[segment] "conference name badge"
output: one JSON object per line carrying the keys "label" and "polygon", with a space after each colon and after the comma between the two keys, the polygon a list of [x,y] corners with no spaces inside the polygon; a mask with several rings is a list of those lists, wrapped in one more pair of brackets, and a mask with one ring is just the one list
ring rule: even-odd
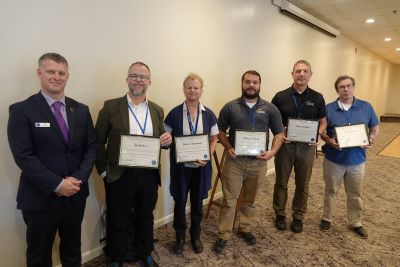
{"label": "conference name badge", "polygon": [[50,127],[50,123],[46,122],[35,122],[35,127],[38,128],[48,128]]}

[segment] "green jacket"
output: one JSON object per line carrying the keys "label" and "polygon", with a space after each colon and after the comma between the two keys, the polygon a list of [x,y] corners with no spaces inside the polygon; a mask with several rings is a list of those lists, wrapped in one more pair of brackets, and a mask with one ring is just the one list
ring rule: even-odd
{"label": "green jacket", "polygon": [[[102,109],[100,110],[95,127],[97,137],[98,145],[97,155],[95,165],[99,175],[105,171],[107,172],[106,182],[113,182],[120,178],[124,174],[125,168],[118,166],[121,135],[125,134],[129,134],[129,114],[127,96],[125,95],[122,97],[105,101]],[[153,102],[148,101],[153,128],[153,137],[160,137],[165,131],[163,125],[164,113],[162,108]],[[160,174],[158,178],[159,186],[161,183]]]}

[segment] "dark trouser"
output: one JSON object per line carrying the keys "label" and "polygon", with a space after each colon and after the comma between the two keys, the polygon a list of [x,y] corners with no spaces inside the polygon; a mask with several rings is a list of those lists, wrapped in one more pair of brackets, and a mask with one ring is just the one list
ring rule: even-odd
{"label": "dark trouser", "polygon": [[27,227],[26,235],[27,245],[27,249],[26,254],[28,267],[52,267],[52,247],[57,230],[60,238],[60,243],[59,247],[60,253],[60,259],[63,267],[76,267],[81,266],[81,223],[83,218],[86,201],[78,203],[73,202],[69,199],[65,197],[64,205],[55,209],[43,211],[22,210],[23,219]]}
{"label": "dark trouser", "polygon": [[[125,253],[125,258],[130,258],[132,259],[136,257],[137,253],[136,245],[135,240],[135,216],[132,208],[131,212],[129,224],[128,226],[127,243],[127,247]],[[108,253],[107,238],[106,236],[106,244],[104,248],[103,249],[106,255],[110,255]],[[107,183],[104,178],[103,180],[106,192],[107,190],[108,183]],[[108,198],[106,198],[106,207],[110,206],[109,205],[108,202]]]}
{"label": "dark trouser", "polygon": [[108,254],[112,261],[123,261],[128,243],[127,239],[128,231],[128,226],[131,220],[131,214],[132,208],[135,218],[135,240],[138,256],[144,258],[152,253],[154,248],[153,233],[154,220],[153,215],[153,211],[156,205],[158,193],[158,182],[157,171],[148,169],[131,168],[126,170],[123,176],[119,179],[111,183],[107,184],[106,191],[106,195],[108,208],[107,221],[107,245]]}
{"label": "dark trouser", "polygon": [[137,254],[137,251],[135,239],[135,230],[136,220],[135,215],[133,209],[130,214],[130,217],[128,227],[127,242],[127,246],[125,254],[125,258],[135,258]]}
{"label": "dark trouser", "polygon": [[292,204],[293,218],[296,219],[302,220],[307,210],[308,191],[310,178],[312,173],[312,169],[315,156],[315,147],[304,143],[292,143],[286,144],[284,143],[276,155],[274,160],[275,164],[276,178],[274,189],[273,206],[276,215],[286,216],[287,188],[289,177],[293,168],[294,168],[295,178],[295,183],[296,187]]}
{"label": "dark trouser", "polygon": [[196,238],[200,237],[201,228],[200,226],[202,215],[202,208],[203,200],[201,196],[199,191],[200,175],[200,168],[192,168],[184,167],[184,171],[186,186],[189,190],[186,194],[184,199],[173,198],[175,202],[174,211],[174,220],[173,225],[176,232],[177,236],[184,238],[187,227],[185,211],[187,200],[188,192],[190,191],[190,203],[191,211],[190,215],[191,219],[190,234],[192,238]]}

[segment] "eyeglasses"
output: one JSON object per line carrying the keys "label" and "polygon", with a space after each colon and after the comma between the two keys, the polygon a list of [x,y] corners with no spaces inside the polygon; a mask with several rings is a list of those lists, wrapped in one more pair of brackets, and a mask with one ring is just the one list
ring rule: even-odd
{"label": "eyeglasses", "polygon": [[146,81],[149,80],[149,76],[145,75],[133,74],[129,74],[128,77],[129,79],[134,80]]}

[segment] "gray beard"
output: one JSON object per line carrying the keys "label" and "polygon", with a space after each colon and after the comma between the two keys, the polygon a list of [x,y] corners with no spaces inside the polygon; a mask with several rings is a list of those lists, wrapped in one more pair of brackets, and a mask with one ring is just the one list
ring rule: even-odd
{"label": "gray beard", "polygon": [[141,96],[145,94],[146,94],[146,92],[148,88],[149,87],[145,88],[140,92],[132,90],[131,91],[133,96]]}

